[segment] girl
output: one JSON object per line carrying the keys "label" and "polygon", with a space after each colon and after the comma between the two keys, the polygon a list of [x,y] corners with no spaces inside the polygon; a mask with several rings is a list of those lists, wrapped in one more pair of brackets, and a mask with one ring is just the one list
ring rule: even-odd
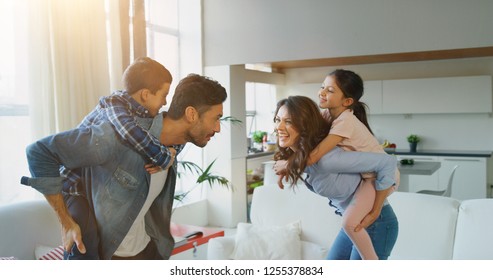
{"label": "girl", "polygon": [[[329,74],[325,79],[319,92],[319,107],[325,109],[322,114],[331,124],[330,132],[327,136],[310,155],[308,163],[310,165],[316,162],[326,153],[338,146],[347,151],[359,151],[368,152],[385,153],[382,147],[374,136],[368,123],[366,113],[365,104],[359,101],[363,94],[363,81],[359,75],[349,70],[337,69]],[[370,183],[367,181],[358,188],[350,205],[346,210],[343,216],[343,227],[347,234],[353,242],[363,259],[378,259],[367,232],[364,230],[355,231],[356,227],[360,222],[372,209],[376,195],[375,190]],[[362,174],[362,178],[370,178],[374,175],[370,173]],[[400,174],[396,171],[397,179]]]}

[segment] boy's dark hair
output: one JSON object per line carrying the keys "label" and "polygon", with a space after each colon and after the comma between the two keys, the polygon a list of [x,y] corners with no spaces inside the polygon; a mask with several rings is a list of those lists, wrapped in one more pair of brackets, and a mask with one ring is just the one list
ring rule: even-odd
{"label": "boy's dark hair", "polygon": [[142,89],[149,89],[153,94],[161,89],[164,83],[172,84],[172,75],[162,64],[148,57],[141,57],[136,59],[132,64],[127,67],[123,74],[122,80],[124,88],[127,92],[127,93],[131,95]]}
{"label": "boy's dark hair", "polygon": [[227,99],[227,93],[224,87],[216,81],[207,77],[195,74],[190,74],[180,81],[176,88],[167,116],[175,120],[180,118],[184,115],[186,107],[190,106],[194,107],[200,115],[210,109],[211,106],[221,104]]}

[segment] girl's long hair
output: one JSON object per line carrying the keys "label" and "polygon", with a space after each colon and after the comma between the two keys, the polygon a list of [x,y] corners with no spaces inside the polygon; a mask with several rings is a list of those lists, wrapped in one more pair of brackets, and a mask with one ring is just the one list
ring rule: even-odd
{"label": "girl's long hair", "polygon": [[299,132],[299,137],[295,143],[295,151],[287,147],[279,147],[279,142],[277,142],[278,146],[278,151],[274,156],[274,160],[287,160],[287,172],[286,176],[291,182],[292,186],[300,179],[303,172],[306,167],[308,158],[310,154],[327,135],[330,129],[330,127],[326,120],[322,117],[318,105],[310,98],[303,96],[291,96],[281,100],[277,103],[277,107],[275,113],[276,117],[281,106],[285,106],[291,117],[291,123],[295,130]]}
{"label": "girl's long hair", "polygon": [[354,101],[352,105],[349,108],[353,110],[354,115],[367,127],[369,131],[373,134],[368,122],[367,117],[367,111],[368,107],[365,103],[360,101],[360,99],[363,95],[364,90],[364,86],[362,78],[354,72],[349,70],[337,69],[328,75],[335,77],[335,81],[343,93],[346,98],[352,98]]}

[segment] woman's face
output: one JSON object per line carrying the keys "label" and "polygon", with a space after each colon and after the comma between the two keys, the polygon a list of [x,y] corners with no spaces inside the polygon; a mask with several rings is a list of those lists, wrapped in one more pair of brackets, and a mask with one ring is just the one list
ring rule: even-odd
{"label": "woman's face", "polygon": [[296,142],[298,141],[299,133],[297,129],[294,126],[291,121],[291,116],[286,106],[284,105],[279,108],[279,109],[275,118],[275,128],[277,132],[279,146],[283,148],[290,148],[294,150]]}

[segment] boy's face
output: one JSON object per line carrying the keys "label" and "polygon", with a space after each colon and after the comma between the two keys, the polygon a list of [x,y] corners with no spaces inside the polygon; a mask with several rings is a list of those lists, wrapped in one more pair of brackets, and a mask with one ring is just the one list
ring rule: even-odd
{"label": "boy's face", "polygon": [[157,115],[162,107],[166,105],[166,99],[169,92],[170,87],[170,83],[164,83],[162,87],[154,94],[149,94],[148,98],[145,103],[145,107],[149,112],[150,116],[153,117]]}

